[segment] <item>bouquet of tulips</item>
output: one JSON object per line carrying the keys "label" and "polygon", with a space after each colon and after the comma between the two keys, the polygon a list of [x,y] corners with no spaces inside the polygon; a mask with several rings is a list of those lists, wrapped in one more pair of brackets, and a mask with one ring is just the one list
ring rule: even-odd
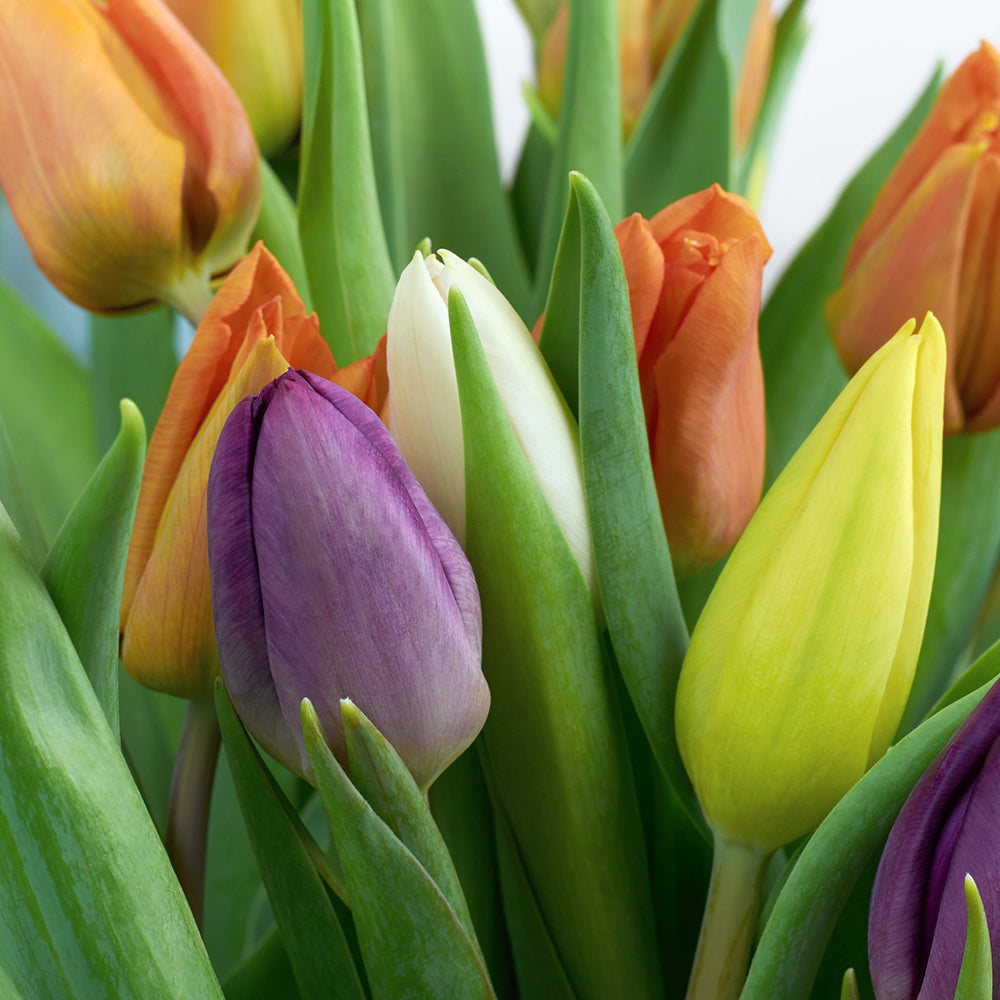
{"label": "bouquet of tulips", "polygon": [[76,347],[9,283],[0,286],[0,995],[5,999],[529,1000],[987,1000],[1000,995],[1000,594],[1000,56],[986,41],[943,84],[937,77],[849,185],[762,306],[762,272],[772,249],[755,213],[771,141],[805,36],[802,0],[775,16],[768,0],[518,0],[538,54],[537,86],[525,90],[532,120],[511,185],[500,178],[480,30],[473,0],[0,0],[0,185],[11,217],[50,284],[90,314]]}

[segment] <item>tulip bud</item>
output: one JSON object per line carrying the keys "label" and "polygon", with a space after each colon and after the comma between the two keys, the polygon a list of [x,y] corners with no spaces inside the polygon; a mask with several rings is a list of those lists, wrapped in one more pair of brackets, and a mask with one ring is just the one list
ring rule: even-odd
{"label": "tulip bud", "polygon": [[261,194],[257,148],[241,105],[215,65],[168,10],[155,0],[31,0],[3,0],[0,14],[0,146],[0,186],[39,267],[62,292],[83,307],[102,312],[124,310],[163,300],[194,316],[202,313],[211,277],[227,272],[241,257],[257,214]]}
{"label": "tulip bud", "polygon": [[[198,328],[191,347],[180,364],[148,450],[126,569],[121,616],[121,654],[127,671],[144,685],[184,697],[208,697],[218,668],[212,621],[205,519],[205,495],[212,454],[227,415],[244,396],[256,392],[294,363],[331,377],[337,369],[314,315],[309,316],[285,272],[259,243],[221,287]],[[347,379],[355,365],[336,376]]]}
{"label": "tulip bud", "polygon": [[676,705],[678,746],[710,826],[723,838],[771,850],[811,830],[889,745],[903,711],[918,656],[930,594],[937,542],[945,349],[940,324],[929,314],[916,336],[912,320],[856,374],[774,483],[735,547],[695,627],[679,680]]}
{"label": "tulip bud", "polygon": [[828,302],[827,316],[839,356],[849,371],[855,371],[885,339],[885,332],[898,326],[907,317],[930,309],[940,318],[947,337],[949,358],[945,399],[945,432],[985,430],[1000,425],[1000,305],[994,291],[1000,262],[995,206],[1000,195],[1000,55],[985,41],[977,52],[968,57],[942,88],[928,118],[882,188],[848,255],[842,286]]}
{"label": "tulip bud", "polygon": [[979,888],[992,941],[993,967],[1000,970],[1000,826],[997,822],[997,803],[1000,792],[1000,685],[994,685],[915,786],[891,829],[874,882],[869,918],[869,961],[877,1000],[934,1000],[955,997],[966,937],[966,876],[970,874]]}
{"label": "tulip bud", "polygon": [[387,343],[388,401],[388,426],[406,461],[458,539],[465,543],[465,468],[459,396],[452,353],[447,299],[450,286],[458,286],[467,301],[498,391],[518,441],[593,595],[598,591],[584,493],[577,426],[531,334],[509,303],[488,279],[448,250],[425,259],[418,251],[400,278],[389,314]]}
{"label": "tulip bud", "polygon": [[485,721],[490,696],[481,669],[481,620],[478,593],[470,565],[375,414],[347,391],[311,373],[290,371],[235,408],[220,437],[208,484],[208,526],[214,614],[222,671],[231,699],[251,734],[277,759],[302,775],[310,772],[300,724],[300,702],[310,698],[337,759],[348,764],[339,700],[350,697],[394,747],[423,789],[472,742]]}
{"label": "tulip bud", "polygon": [[169,6],[220,68],[242,102],[261,150],[266,155],[282,152],[296,136],[300,125],[303,93],[303,34],[301,0],[211,0],[165,0]]}
{"label": "tulip bud", "polygon": [[651,459],[661,509],[677,576],[687,576],[715,562],[734,544],[754,511],[762,490],[765,461],[765,411],[763,377],[758,341],[762,268],[771,251],[757,218],[743,199],[714,187],[679,200],[648,221],[636,213],[615,227],[628,283],[641,388],[649,438]]}

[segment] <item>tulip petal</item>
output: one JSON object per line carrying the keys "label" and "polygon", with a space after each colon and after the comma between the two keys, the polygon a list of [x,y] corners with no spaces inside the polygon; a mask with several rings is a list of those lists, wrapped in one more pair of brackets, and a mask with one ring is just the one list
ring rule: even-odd
{"label": "tulip petal", "polygon": [[638,212],[620,222],[615,230],[627,279],[636,353],[638,358],[642,355],[646,340],[660,296],[663,280],[663,263],[662,254],[648,223]]}

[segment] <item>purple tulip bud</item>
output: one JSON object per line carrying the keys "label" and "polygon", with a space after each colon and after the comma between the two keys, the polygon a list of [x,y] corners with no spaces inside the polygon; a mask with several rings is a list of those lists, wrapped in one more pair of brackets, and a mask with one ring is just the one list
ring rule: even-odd
{"label": "purple tulip bud", "polygon": [[208,534],[215,630],[223,675],[232,701],[251,734],[278,760],[299,773],[309,775],[300,722],[300,702],[307,696],[316,709],[336,757],[347,764],[339,699],[352,699],[391,742],[423,789],[472,742],[485,721],[490,695],[481,670],[481,612],[475,579],[464,553],[427,498],[376,414],[346,390],[312,373],[290,370],[235,408],[222,431],[212,464],[208,488]]}
{"label": "purple tulip bud", "polygon": [[[951,1000],[955,995],[966,937],[967,911],[964,883],[966,874],[971,874],[981,894],[991,938],[994,969],[1000,968],[1000,683],[992,688],[914,787],[891,831],[874,882],[869,919],[869,960],[877,1000]],[[994,977],[993,998],[1000,996],[1000,977]]]}

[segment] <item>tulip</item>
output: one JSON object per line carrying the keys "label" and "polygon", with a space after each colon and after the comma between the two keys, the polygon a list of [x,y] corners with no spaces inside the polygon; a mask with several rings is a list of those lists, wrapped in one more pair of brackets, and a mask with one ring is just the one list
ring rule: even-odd
{"label": "tulip", "polygon": [[716,186],[669,205],[648,222],[636,213],[615,227],[628,283],[640,380],[654,476],[676,575],[688,576],[717,560],[734,544],[753,513],[762,491],[765,461],[765,415],[763,377],[758,341],[762,267],[772,252],[755,215],[743,199]]}
{"label": "tulip", "polygon": [[243,254],[260,202],[258,151],[241,104],[219,71],[178,21],[156,0],[1,0],[0,11],[0,149],[0,186],[38,265],[64,294],[87,309],[104,312],[132,309],[161,299],[197,319],[207,303],[209,280],[228,271]]}
{"label": "tulip", "polygon": [[485,722],[490,696],[481,668],[481,617],[476,583],[463,551],[432,506],[375,413],[344,389],[308,372],[289,371],[235,408],[220,437],[209,480],[208,523],[214,614],[223,674],[232,701],[251,734],[278,760],[304,776],[310,773],[300,722],[300,704],[310,698],[337,759],[348,762],[339,700],[351,698],[393,745],[423,790],[471,743]]}
{"label": "tulip", "polygon": [[301,119],[303,92],[303,46],[301,0],[242,0],[238,2],[219,0],[165,0],[169,6],[220,68],[242,102],[262,152],[266,155],[282,152],[297,135]]}
{"label": "tulip", "polygon": [[[627,139],[638,120],[663,65],[672,53],[697,5],[697,0],[616,0],[623,130]],[[739,85],[737,106],[734,111],[737,148],[742,149],[750,137],[764,93],[770,65],[776,25],[769,0],[758,0],[750,31]],[[568,0],[563,0],[552,19],[540,46],[538,68],[538,95],[542,104],[554,118],[558,114],[562,93],[568,26]]]}
{"label": "tulip", "polygon": [[993,293],[1000,274],[995,206],[1000,195],[1000,55],[984,41],[943,86],[928,118],[882,188],[848,255],[842,286],[828,303],[827,316],[839,357],[850,372],[856,370],[885,339],[885,332],[915,313],[930,309],[940,318],[947,337],[949,360],[945,399],[945,433],[985,430],[1000,425],[1000,299]]}
{"label": "tulip", "polygon": [[680,752],[710,826],[719,837],[769,851],[811,830],[889,746],[904,708],[920,648],[933,574],[937,540],[945,352],[943,332],[930,314],[916,335],[911,320],[856,374],[779,476],[735,547],[695,627],[678,682],[675,729]]}
{"label": "tulip", "polygon": [[530,332],[504,297],[488,279],[447,249],[425,259],[418,251],[401,276],[389,312],[386,354],[389,394],[387,406],[389,429],[411,469],[459,541],[465,541],[465,461],[458,389],[452,353],[447,301],[450,287],[457,286],[466,298],[500,397],[520,445],[593,595],[597,593],[596,575],[583,487],[581,458],[577,426]]}
{"label": "tulip", "polygon": [[195,334],[193,343],[179,366],[148,450],[133,533],[127,560],[121,614],[121,652],[126,670],[144,685],[185,698],[208,697],[218,668],[212,620],[205,518],[205,498],[211,457],[226,417],[242,398],[259,390],[293,364],[336,378],[360,395],[371,397],[372,358],[338,372],[314,315],[308,316],[287,275],[260,243],[223,284]]}
{"label": "tulip", "polygon": [[970,874],[979,888],[991,936],[994,969],[1000,969],[1000,827],[997,823],[997,804],[1000,793],[1000,686],[994,685],[915,786],[891,830],[874,882],[869,918],[869,961],[877,1000],[936,1000],[955,996],[966,936],[966,876]]}

